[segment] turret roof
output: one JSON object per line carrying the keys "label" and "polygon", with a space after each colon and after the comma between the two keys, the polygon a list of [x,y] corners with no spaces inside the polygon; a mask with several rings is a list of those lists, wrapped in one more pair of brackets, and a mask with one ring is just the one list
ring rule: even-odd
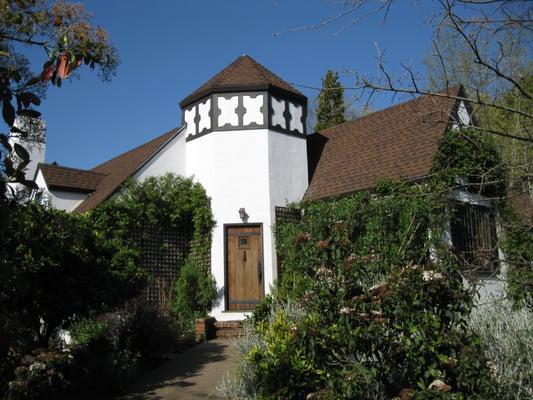
{"label": "turret roof", "polygon": [[301,101],[306,101],[306,96],[288,83],[247,55],[242,55],[196,90],[180,102],[180,106],[184,108],[194,102],[207,95],[217,92],[228,92],[260,90],[270,90]]}

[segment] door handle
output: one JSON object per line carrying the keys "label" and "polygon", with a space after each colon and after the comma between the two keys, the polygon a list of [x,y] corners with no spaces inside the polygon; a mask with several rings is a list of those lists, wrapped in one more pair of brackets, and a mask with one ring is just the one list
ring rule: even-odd
{"label": "door handle", "polygon": [[262,282],[262,269],[261,262],[259,262],[258,265],[257,269],[259,282]]}

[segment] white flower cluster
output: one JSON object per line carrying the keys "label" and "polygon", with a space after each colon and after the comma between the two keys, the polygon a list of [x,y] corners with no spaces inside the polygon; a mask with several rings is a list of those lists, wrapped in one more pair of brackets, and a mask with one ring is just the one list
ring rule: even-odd
{"label": "white flower cluster", "polygon": [[423,280],[427,282],[430,281],[441,281],[444,279],[444,275],[442,273],[433,271],[424,271],[422,276]]}
{"label": "white flower cluster", "polygon": [[30,365],[29,370],[33,372],[37,372],[46,369],[46,365],[44,363],[40,362],[34,362],[34,363]]}

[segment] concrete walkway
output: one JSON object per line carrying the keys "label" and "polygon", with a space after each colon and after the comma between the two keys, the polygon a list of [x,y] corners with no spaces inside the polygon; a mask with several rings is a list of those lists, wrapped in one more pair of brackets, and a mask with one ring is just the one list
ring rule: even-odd
{"label": "concrete walkway", "polygon": [[148,400],[221,399],[213,393],[217,384],[232,368],[232,364],[236,357],[236,350],[232,339],[216,339],[196,346],[182,353],[173,355],[171,359],[138,379],[128,388],[126,395],[120,397],[120,400]]}

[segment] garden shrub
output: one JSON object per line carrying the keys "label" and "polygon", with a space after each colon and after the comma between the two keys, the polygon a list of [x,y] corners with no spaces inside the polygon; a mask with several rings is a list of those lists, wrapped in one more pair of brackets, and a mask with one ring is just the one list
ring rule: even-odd
{"label": "garden shrub", "polygon": [[496,387],[498,391],[496,398],[508,398],[517,400],[533,398],[533,312],[527,308],[517,309],[509,300],[473,309],[469,322],[470,328],[481,337],[483,349],[490,360],[490,368],[495,377],[497,383]]}
{"label": "garden shrub", "polygon": [[16,209],[9,219],[6,231],[10,233],[5,239],[6,256],[1,260],[3,275],[0,285],[2,308],[13,315],[26,327],[32,329],[34,335],[40,337],[41,346],[46,346],[49,339],[56,329],[66,323],[72,317],[86,315],[91,312],[100,311],[113,307],[136,293],[143,283],[141,271],[121,269],[118,264],[113,268],[110,261],[113,253],[117,249],[112,243],[104,246],[96,238],[96,234],[85,217],[45,208],[34,204]]}
{"label": "garden shrub", "polygon": [[89,318],[77,321],[73,323],[69,326],[69,332],[72,340],[75,345],[80,346],[85,346],[90,344],[94,342],[99,338],[103,337],[105,333],[106,329],[106,323]]}
{"label": "garden shrub", "polygon": [[[175,320],[154,307],[139,300],[134,300],[115,312],[77,320],[68,327],[73,342],[64,349],[52,349],[46,352],[47,358],[50,362],[44,362],[42,357],[23,357],[25,361],[18,365],[14,379],[9,382],[9,399],[44,398],[92,398],[121,392],[124,388],[137,374],[140,369],[160,360],[164,354],[181,349],[189,344],[195,338],[188,335]],[[51,379],[46,383],[46,377]],[[31,367],[36,362],[40,363]]]}
{"label": "garden shrub", "polygon": [[194,317],[206,314],[216,296],[215,282],[210,272],[210,261],[211,233],[214,223],[210,206],[210,201],[201,185],[190,180],[170,173],[159,177],[151,177],[141,182],[129,181],[122,187],[120,193],[92,212],[91,218],[103,236],[135,248],[135,244],[130,239],[132,230],[148,225],[156,229],[169,228],[179,229],[185,226],[192,227],[191,249],[179,271],[171,292],[171,310],[176,319],[192,327]]}
{"label": "garden shrub", "polygon": [[146,361],[151,359],[160,357],[164,354],[176,351],[190,345],[194,340],[194,335],[188,330],[184,319],[180,320],[164,313],[156,307],[143,301],[130,302],[126,307],[124,317],[127,322],[128,348],[133,352],[139,354],[141,361]]}
{"label": "garden shrub", "polygon": [[501,210],[502,232],[503,240],[500,241],[500,245],[505,255],[508,267],[507,280],[507,295],[513,302],[515,307],[519,308],[525,306],[533,311],[533,231],[519,219],[513,210],[508,206]]}
{"label": "garden shrub", "polygon": [[[93,317],[78,321],[68,328],[72,336],[72,344],[67,348],[73,356],[73,362],[77,368],[76,373],[71,378],[71,386],[61,394],[65,397],[69,395],[78,396],[87,393],[94,396],[120,392],[135,375],[138,369],[141,357],[139,353],[132,349],[132,337],[133,331],[131,321],[132,317],[124,312],[115,312],[100,316],[97,320]],[[98,382],[98,386],[94,387],[95,382]]]}
{"label": "garden shrub", "polygon": [[127,265],[112,261],[116,254],[122,252],[121,244],[99,237],[88,217],[50,209],[34,204],[21,205],[3,204],[1,208],[5,218],[0,230],[2,240],[0,266],[0,368],[2,372],[0,380],[0,390],[6,390],[6,383],[15,379],[15,370],[25,355],[30,354],[37,347],[48,348],[50,339],[59,328],[67,325],[74,319],[111,309],[127,299],[136,295],[145,282],[145,274],[131,263]]}
{"label": "garden shrub", "polygon": [[441,237],[446,196],[431,195],[430,187],[382,183],[371,193],[362,193],[336,200],[302,204],[302,221],[282,224],[276,227],[276,239],[282,274],[274,298],[267,298],[252,318],[252,344],[245,349],[241,373],[245,380],[231,390],[250,390],[244,397],[298,399],[393,399],[486,399],[494,395],[495,379],[491,372],[481,338],[469,330],[467,323],[474,293],[464,287],[460,268],[452,253],[442,246]]}
{"label": "garden shrub", "polygon": [[40,350],[35,350],[31,356],[26,356],[24,360],[16,369],[14,373],[14,379],[10,381],[6,388],[3,398],[6,400],[21,400],[62,399],[65,389],[69,387],[70,383],[69,379],[72,371],[72,357],[70,353]]}
{"label": "garden shrub", "polygon": [[[117,195],[93,211],[83,214],[72,214],[31,204],[25,206],[3,203],[0,209],[3,223],[0,227],[0,235],[3,245],[0,250],[0,391],[6,391],[8,382],[20,388],[33,387],[37,396],[47,397],[48,390],[56,396],[70,392],[55,376],[50,376],[50,387],[40,381],[51,369],[69,381],[80,381],[78,386],[83,387],[83,381],[92,377],[83,370],[93,371],[105,387],[119,389],[135,372],[139,363],[180,348],[191,341],[192,317],[207,312],[216,294],[209,268],[210,241],[213,222],[208,198],[203,188],[191,180],[169,175],[157,178],[151,178],[141,183],[128,182]],[[140,252],[131,235],[132,231],[144,224],[160,227],[192,226],[192,244],[180,285],[188,289],[194,287],[196,291],[174,290],[175,297],[180,299],[173,308],[173,318],[161,314],[157,309],[131,301],[127,310],[119,313],[120,318],[106,321],[94,320],[94,316],[112,310],[138,295],[150,277],[139,265]],[[52,360],[45,367],[28,369],[23,360],[38,346],[50,349],[50,355],[55,352],[51,338],[58,328],[69,328],[75,344],[67,364],[62,359]],[[25,392],[12,389],[10,396],[23,399]],[[61,370],[63,364],[67,365],[65,374]]]}

